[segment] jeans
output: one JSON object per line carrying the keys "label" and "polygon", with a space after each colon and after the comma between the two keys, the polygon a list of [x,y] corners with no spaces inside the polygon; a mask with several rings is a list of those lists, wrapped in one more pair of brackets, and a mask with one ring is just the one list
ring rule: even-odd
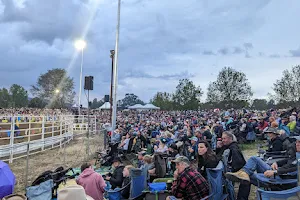
{"label": "jeans", "polygon": [[243,168],[243,169],[249,176],[253,175],[254,172],[257,171],[257,173],[263,173],[268,170],[271,170],[271,167],[260,158],[255,156],[252,156],[247,162]]}

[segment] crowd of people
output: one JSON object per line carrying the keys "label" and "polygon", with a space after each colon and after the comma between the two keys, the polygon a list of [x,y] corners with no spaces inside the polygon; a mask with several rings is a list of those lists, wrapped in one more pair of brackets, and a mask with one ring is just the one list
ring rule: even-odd
{"label": "crowd of people", "polygon": [[[97,200],[103,200],[104,189],[109,184],[112,189],[125,187],[121,194],[124,198],[128,198],[130,193],[130,170],[137,168],[147,170],[147,182],[151,182],[156,178],[162,178],[168,175],[173,175],[171,194],[167,199],[187,199],[194,200],[203,198],[209,195],[210,188],[205,169],[214,168],[223,161],[226,180],[240,183],[236,199],[248,199],[251,186],[251,180],[255,179],[255,172],[262,173],[268,178],[296,171],[296,153],[300,151],[300,141],[297,137],[300,131],[300,113],[294,108],[285,110],[251,111],[245,109],[237,110],[232,109],[221,111],[217,109],[208,111],[117,111],[117,128],[108,132],[111,149],[117,155],[110,160],[114,172],[103,177],[94,171],[90,164],[84,163],[81,167],[82,174],[78,178],[77,183],[84,187],[86,194]],[[260,157],[254,156],[246,160],[240,148],[239,143],[249,143],[254,141],[258,138],[268,141],[268,148],[266,152],[280,152],[286,149],[288,154],[286,158],[270,164]],[[92,110],[91,115],[97,116],[98,121],[104,124],[110,121],[109,111]],[[137,165],[124,165],[124,159],[120,159],[119,154],[123,155],[130,154],[137,154]],[[67,110],[46,110],[41,111],[34,109],[23,112],[46,114],[62,114],[72,112]],[[13,110],[10,114],[17,114]]]}
{"label": "crowd of people", "polygon": [[[276,175],[281,175],[297,171],[296,152],[300,152],[300,140],[297,136],[294,140],[289,139],[298,135],[297,130],[300,126],[299,116],[296,109],[282,110],[270,110],[265,112],[249,111],[245,110],[209,111],[204,112],[196,111],[160,111],[146,112],[126,111],[118,113],[117,128],[109,133],[111,144],[117,144],[117,151],[127,154],[136,153],[138,161],[137,166],[124,165],[119,157],[115,157],[112,161],[112,165],[115,170],[113,174],[105,176],[101,182],[105,181],[109,182],[113,189],[127,186],[128,188],[122,192],[123,198],[128,198],[130,179],[128,170],[136,168],[146,169],[148,173],[147,180],[151,182],[156,178],[160,178],[172,174],[174,179],[171,191],[172,195],[167,199],[200,199],[209,195],[209,183],[207,179],[206,169],[216,167],[221,160],[225,167],[225,176],[227,180],[240,183],[236,199],[243,200],[249,197],[252,179],[255,179],[255,172],[263,173],[265,177],[270,178]],[[280,152],[289,147],[294,150],[289,151],[286,158],[270,164],[258,156],[254,156],[246,160],[239,146],[238,142],[252,142],[257,136],[268,141],[268,147],[266,152]],[[167,155],[167,168],[163,168],[164,163],[158,155]],[[101,197],[94,196],[93,199],[101,199]],[[91,191],[86,193],[93,195]]]}

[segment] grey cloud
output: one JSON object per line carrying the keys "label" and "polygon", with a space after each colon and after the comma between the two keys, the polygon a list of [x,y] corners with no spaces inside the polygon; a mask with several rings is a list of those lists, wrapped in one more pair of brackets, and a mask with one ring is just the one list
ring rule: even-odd
{"label": "grey cloud", "polygon": [[209,50],[205,50],[201,53],[204,55],[216,55],[213,51]]}
{"label": "grey cloud", "polygon": [[239,54],[244,53],[244,49],[243,49],[240,47],[234,47],[233,54]]}
{"label": "grey cloud", "polygon": [[228,55],[229,53],[229,49],[226,47],[224,47],[220,49],[219,48],[218,53],[224,55]]}
{"label": "grey cloud", "polygon": [[251,43],[244,43],[243,45],[246,50],[254,49],[253,48],[253,44]]}
{"label": "grey cloud", "polygon": [[261,57],[265,56],[265,53],[261,52],[260,52],[257,54]]}
{"label": "grey cloud", "polygon": [[178,79],[189,78],[193,78],[195,75],[188,73],[188,71],[184,71],[179,73],[169,74],[164,74],[156,76],[150,74],[142,71],[140,70],[130,70],[132,71],[127,71],[126,73],[121,75],[120,77],[121,79],[128,78],[142,78],[153,79],[157,79],[168,80],[173,79],[177,80]]}
{"label": "grey cloud", "polygon": [[294,57],[300,57],[300,46],[299,48],[295,50],[291,50],[289,51],[293,58]]}
{"label": "grey cloud", "polygon": [[278,54],[272,54],[268,56],[271,58],[278,58],[282,57]]}

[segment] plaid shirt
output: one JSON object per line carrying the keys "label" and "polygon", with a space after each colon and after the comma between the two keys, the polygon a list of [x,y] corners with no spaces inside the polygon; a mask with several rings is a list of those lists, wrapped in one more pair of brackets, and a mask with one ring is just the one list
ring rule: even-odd
{"label": "plaid shirt", "polygon": [[189,167],[183,171],[173,183],[172,190],[172,194],[177,198],[181,198],[185,200],[198,200],[205,197],[209,195],[209,187],[208,183],[199,172],[196,171]]}

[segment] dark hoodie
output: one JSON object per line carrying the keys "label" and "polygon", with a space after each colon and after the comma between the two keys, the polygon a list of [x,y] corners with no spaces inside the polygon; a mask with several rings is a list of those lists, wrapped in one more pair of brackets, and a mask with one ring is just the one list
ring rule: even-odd
{"label": "dark hoodie", "polygon": [[111,186],[112,184],[112,189],[116,189],[114,188],[119,187],[121,188],[123,181],[123,172],[124,166],[122,165],[120,166],[118,166],[114,171],[112,175],[110,181]]}
{"label": "dark hoodie", "polygon": [[228,159],[228,165],[232,172],[236,172],[242,168],[246,163],[246,162],[242,153],[237,143],[238,142],[232,142],[228,147],[227,149],[231,150],[230,151]]}
{"label": "dark hoodie", "polygon": [[270,141],[269,147],[267,151],[270,152],[275,152],[282,151],[283,149],[283,143],[280,137],[276,136],[278,137],[276,137]]}

